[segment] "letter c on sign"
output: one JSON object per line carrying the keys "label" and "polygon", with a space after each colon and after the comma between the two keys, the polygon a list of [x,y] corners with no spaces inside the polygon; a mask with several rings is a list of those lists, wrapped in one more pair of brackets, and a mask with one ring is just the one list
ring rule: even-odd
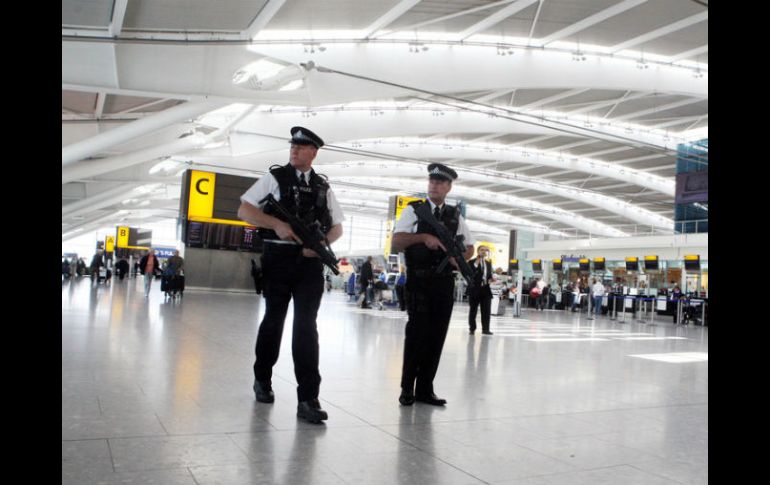
{"label": "letter c on sign", "polygon": [[208,195],[208,192],[205,192],[201,189],[200,184],[203,182],[207,182],[210,180],[206,178],[201,178],[203,179],[198,180],[196,184],[196,190],[200,193],[204,195]]}

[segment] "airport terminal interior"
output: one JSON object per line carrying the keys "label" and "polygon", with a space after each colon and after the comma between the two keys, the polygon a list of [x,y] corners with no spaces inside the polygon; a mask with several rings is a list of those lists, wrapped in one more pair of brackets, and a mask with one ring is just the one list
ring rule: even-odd
{"label": "airport terminal interior", "polygon": [[[181,0],[62,0],[62,484],[214,484],[699,485],[708,483],[708,1],[695,0]],[[296,282],[271,379],[274,403],[255,379],[255,345],[269,326],[265,317],[287,277]],[[300,231],[320,231],[332,241],[314,246],[321,263],[254,222],[251,203]],[[419,377],[415,403],[403,387],[406,356],[417,348],[421,374],[434,352],[426,341],[438,342],[439,361],[431,397]],[[319,384],[318,403],[304,397],[314,348],[311,302],[322,292],[316,318]],[[403,250],[409,216],[424,238]],[[288,216],[262,205],[269,184]],[[308,182],[283,175],[305,163],[315,173]],[[442,210],[420,212],[424,198],[444,202]],[[422,251],[445,231],[445,247]]]}

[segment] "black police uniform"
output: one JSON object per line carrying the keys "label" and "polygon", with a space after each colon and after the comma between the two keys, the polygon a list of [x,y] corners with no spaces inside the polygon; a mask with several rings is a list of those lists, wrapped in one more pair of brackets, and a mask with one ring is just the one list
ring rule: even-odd
{"label": "black police uniform", "polygon": [[[258,232],[265,242],[261,263],[266,310],[264,318],[260,326],[256,346],[255,379],[261,382],[270,382],[272,374],[272,368],[278,358],[284,323],[290,299],[294,298],[294,313],[292,351],[296,378],[298,383],[297,393],[299,402],[307,401],[318,397],[321,378],[319,371],[319,351],[316,318],[324,288],[323,265],[320,259],[303,257],[301,245],[270,243],[281,239],[274,231],[262,228]],[[308,224],[318,221],[321,225],[320,230],[325,234],[331,229],[332,221],[327,202],[328,183],[312,170],[310,181],[303,185],[297,177],[293,166],[287,165],[269,170],[280,186],[280,204]],[[264,212],[280,219],[267,205]]]}
{"label": "black police uniform", "polygon": [[[451,265],[447,264],[442,273],[436,275],[436,269],[446,255],[442,250],[431,250],[423,243],[408,246],[404,252],[406,257],[407,275],[405,290],[407,311],[409,317],[405,332],[404,356],[401,385],[403,393],[410,395],[414,387],[414,397],[419,401],[425,400],[430,401],[433,394],[433,380],[436,375],[453,308],[454,278]],[[437,218],[446,226],[453,236],[458,232],[460,212],[457,207],[445,204]],[[415,233],[426,233],[436,235],[435,231],[425,222],[419,221]],[[427,201],[414,201],[409,205],[427,204]]]}
{"label": "black police uniform", "polygon": [[[262,228],[258,231],[264,242],[264,251],[261,262],[266,309],[264,317],[260,325],[255,349],[256,359],[253,369],[255,376],[254,390],[258,401],[268,403],[275,402],[271,384],[272,369],[278,358],[285,318],[290,300],[294,300],[294,314],[292,344],[292,353],[297,384],[298,410],[297,415],[311,422],[319,423],[327,418],[326,412],[321,409],[318,397],[321,379],[319,371],[319,350],[316,317],[324,289],[323,264],[319,258],[302,256],[302,246],[292,242],[282,241],[273,230]],[[270,173],[277,183],[280,197],[277,202],[308,225],[318,223],[321,232],[327,235],[333,224],[329,201],[330,189],[326,180],[311,170],[300,179],[295,168],[290,163],[284,166],[271,166]],[[301,127],[292,127],[292,144],[310,144],[320,149],[324,142],[311,131]],[[284,220],[268,206],[264,206],[264,213]]]}

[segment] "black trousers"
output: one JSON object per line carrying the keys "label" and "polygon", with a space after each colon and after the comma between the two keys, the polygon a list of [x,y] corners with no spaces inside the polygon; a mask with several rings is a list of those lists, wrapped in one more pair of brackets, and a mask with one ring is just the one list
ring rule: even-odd
{"label": "black trousers", "polygon": [[369,305],[368,290],[369,282],[365,280],[361,282],[361,292],[364,297],[362,301],[361,306],[363,308]]}
{"label": "black trousers", "polygon": [[260,381],[271,381],[272,369],[278,359],[284,324],[289,302],[293,297],[294,303],[294,315],[292,339],[292,351],[295,375],[298,384],[297,395],[300,402],[318,398],[321,379],[319,371],[319,349],[316,319],[324,289],[323,266],[319,258],[301,258],[301,248],[297,246],[281,245],[265,243],[265,253],[261,258],[263,274],[263,290],[266,303],[266,312],[260,325],[255,349],[256,357],[254,372],[255,378]]}
{"label": "black trousers", "polygon": [[405,331],[404,355],[401,384],[402,389],[413,391],[418,395],[428,395],[433,393],[433,380],[436,374],[449,325],[453,306],[454,277],[429,277],[425,278],[408,275],[406,283],[406,293],[408,320]]}
{"label": "black trousers", "polygon": [[479,306],[481,307],[481,316],[482,332],[488,332],[490,328],[490,315],[492,294],[488,285],[487,285],[469,293],[469,302],[470,306],[469,317],[469,327],[471,331],[476,331],[476,317]]}
{"label": "black trousers", "polygon": [[406,306],[405,295],[404,285],[396,285],[395,288],[398,301],[401,312],[402,311],[406,310]]}

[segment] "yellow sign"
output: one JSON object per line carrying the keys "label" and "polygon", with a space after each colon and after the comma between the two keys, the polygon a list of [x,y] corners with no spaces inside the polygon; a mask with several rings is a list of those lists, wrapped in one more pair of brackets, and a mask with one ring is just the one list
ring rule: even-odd
{"label": "yellow sign", "polygon": [[509,262],[511,264],[517,264],[518,262],[518,260],[516,259],[510,259]]}
{"label": "yellow sign", "polygon": [[246,222],[242,221],[229,220],[225,219],[220,219],[209,217],[190,216],[188,219],[189,221],[200,222],[205,222],[222,224],[235,225],[254,227],[250,224]]}
{"label": "yellow sign", "polygon": [[645,256],[644,259],[646,261],[656,261],[658,260],[658,256],[656,255],[654,256]]}
{"label": "yellow sign", "polygon": [[552,261],[553,263],[562,264],[562,260],[560,259],[553,259]]}
{"label": "yellow sign", "polygon": [[638,262],[638,257],[626,257],[625,260],[627,262]]}
{"label": "yellow sign", "polygon": [[535,264],[541,264],[541,259],[536,259],[532,260],[532,263]]}
{"label": "yellow sign", "polygon": [[474,245],[474,255],[478,255],[478,250],[479,246],[485,246],[489,249],[489,253],[487,259],[492,263],[493,267],[496,265],[497,254],[498,252],[494,243],[489,242],[485,241],[477,241]]}
{"label": "yellow sign", "polygon": [[[399,220],[402,212],[410,202],[424,199],[418,197],[414,197],[395,195],[395,209],[390,205],[389,210],[394,210],[393,214],[388,213],[386,237],[385,235],[384,255],[387,258],[391,254],[392,232],[394,228],[395,222]],[[389,203],[393,204],[393,199],[391,198]]]}
{"label": "yellow sign", "polygon": [[129,248],[129,227],[119,226],[117,229],[118,236],[117,239],[117,246],[120,248]]}
{"label": "yellow sign", "polygon": [[117,247],[127,249],[139,249],[146,250],[150,247],[140,246],[134,246],[130,245],[130,228],[125,226],[119,226],[117,229]]}
{"label": "yellow sign", "polygon": [[605,262],[605,258],[603,257],[598,257],[594,258],[594,261],[599,263],[603,263]]}
{"label": "yellow sign", "polygon": [[401,196],[397,196],[396,202],[395,215],[395,220],[399,220],[402,211],[410,202],[420,200],[424,200],[424,199],[417,197]]}
{"label": "yellow sign", "polygon": [[685,255],[683,260],[699,261],[699,255]]}
{"label": "yellow sign", "polygon": [[588,264],[590,263],[590,259],[585,258],[581,258],[580,260],[579,258],[579,263]]}
{"label": "yellow sign", "polygon": [[115,239],[114,236],[107,235],[105,241],[105,251],[108,253],[114,252],[115,243]]}
{"label": "yellow sign", "polygon": [[189,220],[205,222],[214,222],[205,219],[211,219],[213,215],[215,185],[216,181],[216,175],[215,173],[192,170],[190,178],[188,216]]}

